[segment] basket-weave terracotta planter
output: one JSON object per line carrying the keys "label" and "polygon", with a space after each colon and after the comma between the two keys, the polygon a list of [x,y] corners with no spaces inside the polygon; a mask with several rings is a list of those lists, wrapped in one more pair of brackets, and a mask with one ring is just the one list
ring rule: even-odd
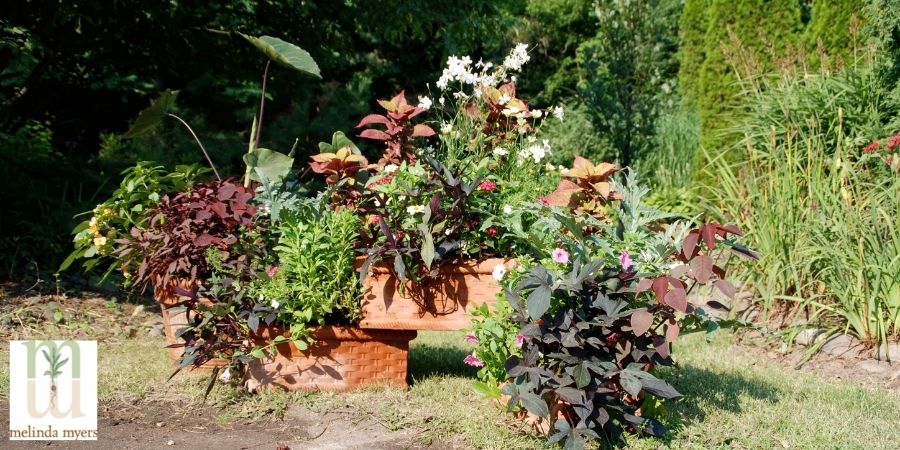
{"label": "basket-weave terracotta planter", "polygon": [[[160,306],[163,320],[163,328],[168,347],[167,350],[170,358],[175,364],[184,352],[184,347],[170,347],[177,344],[183,344],[184,340],[177,336],[178,331],[188,325],[189,319],[187,313],[186,308],[176,305],[183,300],[175,293],[174,289],[154,292],[154,298]],[[215,359],[204,364],[199,367],[206,368],[220,367],[227,365],[227,361]],[[212,304],[206,299],[200,299],[200,302],[207,304]]]}
{"label": "basket-weave terracotta planter", "polygon": [[[245,383],[250,390],[278,386],[291,391],[320,390],[345,391],[372,385],[390,385],[407,389],[407,368],[409,341],[416,337],[416,331],[382,330],[364,330],[353,327],[323,326],[312,335],[317,342],[307,350],[301,351],[292,343],[288,342],[276,345],[277,355],[249,363],[244,376]],[[260,338],[271,339],[278,332],[274,329],[263,328],[260,332]]]}
{"label": "basket-weave terracotta planter", "polygon": [[[362,316],[359,327],[367,329],[426,330],[441,330],[448,331],[465,329],[470,326],[469,312],[481,304],[493,305],[501,288],[491,274],[497,265],[503,265],[508,269],[516,265],[516,261],[495,258],[481,261],[467,261],[446,264],[439,268],[439,277],[416,284],[407,283],[403,292],[399,288],[399,282],[386,263],[372,265],[364,281],[364,294],[361,302]],[[365,259],[358,257],[357,265],[358,271]]]}

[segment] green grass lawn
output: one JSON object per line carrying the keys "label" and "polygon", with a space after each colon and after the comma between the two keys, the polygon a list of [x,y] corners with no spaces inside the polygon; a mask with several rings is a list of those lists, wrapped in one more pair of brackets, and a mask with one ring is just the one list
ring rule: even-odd
{"label": "green grass lawn", "polygon": [[[724,333],[709,345],[697,335],[678,342],[675,352],[682,367],[662,372],[685,396],[668,407],[661,420],[671,431],[665,440],[631,438],[627,446],[640,449],[662,448],[895,448],[900,439],[900,392],[865,388],[850,382],[818,380],[814,374],[778,367],[757,353],[732,343],[733,338]],[[494,449],[544,448],[544,438],[530,434],[497,406],[480,398],[470,387],[475,372],[460,362],[471,349],[459,333],[421,332],[411,348],[410,369],[414,381],[408,392],[395,389],[370,389],[347,394],[325,393],[286,393],[274,391],[251,396],[228,388],[217,388],[210,399],[220,409],[219,422],[277,420],[294,401],[317,412],[334,409],[355,410],[394,430],[412,427],[422,430],[421,436],[427,440],[458,442],[462,447]],[[100,399],[108,403],[172,402],[174,408],[189,408],[199,402],[205,383],[202,373],[179,374],[169,385],[165,381],[172,369],[162,348],[162,338],[105,340],[100,343]],[[0,351],[0,397],[8,397],[8,351]],[[57,334],[52,329],[29,337]]]}

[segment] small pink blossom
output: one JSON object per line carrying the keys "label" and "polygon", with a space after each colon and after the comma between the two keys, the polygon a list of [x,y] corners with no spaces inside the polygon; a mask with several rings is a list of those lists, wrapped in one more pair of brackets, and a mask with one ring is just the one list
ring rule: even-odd
{"label": "small pink blossom", "polygon": [[486,191],[490,192],[496,190],[497,186],[495,182],[489,180],[485,180],[480,183],[478,187],[479,190]]}
{"label": "small pink blossom", "polygon": [[863,149],[863,152],[869,154],[874,153],[879,149],[881,145],[879,141],[875,140],[868,145]]}
{"label": "small pink blossom", "polygon": [[619,259],[621,264],[624,271],[629,272],[633,269],[633,262],[629,255],[627,251],[623,250],[620,255]]}
{"label": "small pink blossom", "polygon": [[482,367],[484,366],[484,362],[473,353],[474,354],[467,355],[464,359],[464,363],[471,366],[476,367]]}
{"label": "small pink blossom", "polygon": [[562,264],[568,263],[569,259],[569,253],[564,249],[560,248],[556,248],[552,253],[551,257],[553,261]]}
{"label": "small pink blossom", "polygon": [[278,265],[270,267],[267,271],[267,273],[269,277],[274,277],[279,271],[279,266],[276,266]]}
{"label": "small pink blossom", "polygon": [[475,344],[479,344],[480,342],[479,338],[474,334],[474,333],[470,332],[465,335],[465,339],[469,342]]}
{"label": "small pink blossom", "polygon": [[518,333],[515,338],[515,345],[520,348],[524,345],[525,340],[525,336],[520,333]]}

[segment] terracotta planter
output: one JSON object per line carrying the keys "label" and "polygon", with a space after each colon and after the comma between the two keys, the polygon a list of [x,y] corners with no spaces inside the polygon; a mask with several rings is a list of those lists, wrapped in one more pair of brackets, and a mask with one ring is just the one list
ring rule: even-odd
{"label": "terracotta planter", "polygon": [[[244,375],[244,381],[250,390],[278,386],[291,391],[318,390],[345,391],[372,385],[391,385],[407,389],[407,368],[409,341],[416,337],[416,331],[378,330],[364,330],[353,327],[324,326],[318,329],[313,336],[317,343],[304,352],[289,342],[276,345],[278,355],[261,360],[255,360],[249,364]],[[270,339],[278,333],[276,329],[261,329],[260,338]]]}
{"label": "terracotta planter", "polygon": [[[515,260],[505,260],[496,258],[482,261],[467,261],[441,266],[439,278],[416,284],[407,283],[403,292],[399,288],[399,281],[392,273],[387,264],[375,264],[363,282],[365,291],[361,302],[362,316],[359,326],[366,329],[425,330],[460,330],[470,327],[469,313],[476,307],[482,304],[493,305],[501,288],[491,275],[496,265],[503,265],[508,269],[515,266]],[[357,269],[361,268],[364,258],[357,258]]]}
{"label": "terracotta planter", "polygon": [[[177,334],[180,329],[186,327],[190,321],[185,307],[176,306],[181,300],[173,288],[168,290],[154,292],[154,298],[160,306],[163,320],[163,327],[168,346],[185,343]],[[175,364],[182,355],[184,350],[183,347],[168,347],[167,350],[170,358]],[[224,360],[217,359],[208,362],[200,367],[207,368],[226,366],[227,362]],[[208,305],[212,303],[206,299],[200,299],[200,302]],[[184,285],[182,287],[188,288],[188,286]]]}

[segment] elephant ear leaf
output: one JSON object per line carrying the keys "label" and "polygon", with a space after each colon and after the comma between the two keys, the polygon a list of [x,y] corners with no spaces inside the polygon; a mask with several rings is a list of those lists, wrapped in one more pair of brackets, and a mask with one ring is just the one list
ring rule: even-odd
{"label": "elephant ear leaf", "polygon": [[243,158],[250,172],[251,179],[265,183],[280,183],[290,172],[293,166],[294,158],[279,152],[263,148],[259,148],[245,154]]}
{"label": "elephant ear leaf", "polygon": [[147,108],[139,114],[123,137],[128,139],[140,136],[150,131],[158,125],[169,111],[174,108],[176,98],[179,91],[166,90]]}
{"label": "elephant ear leaf", "polygon": [[277,38],[269,36],[254,37],[242,33],[238,33],[245,39],[252,44],[263,53],[271,60],[283,66],[321,78],[319,67],[308,52],[295,45]]}

